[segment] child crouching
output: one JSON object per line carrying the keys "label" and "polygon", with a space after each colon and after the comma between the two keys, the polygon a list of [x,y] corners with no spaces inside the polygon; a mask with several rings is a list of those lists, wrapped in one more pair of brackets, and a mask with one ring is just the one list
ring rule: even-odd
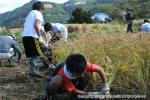
{"label": "child crouching", "polygon": [[93,72],[97,72],[99,74],[103,84],[102,93],[104,94],[108,94],[110,89],[109,88],[103,68],[97,65],[91,63],[87,63],[87,62],[84,56],[80,54],[72,54],[68,56],[65,63],[60,64],[56,69],[51,77],[48,81],[46,87],[47,98],[52,97],[52,99],[54,95],[63,91],[68,92],[66,93],[73,94],[75,98],[78,95],[88,95],[88,92],[84,91],[85,88],[89,82],[91,78],[91,73]]}

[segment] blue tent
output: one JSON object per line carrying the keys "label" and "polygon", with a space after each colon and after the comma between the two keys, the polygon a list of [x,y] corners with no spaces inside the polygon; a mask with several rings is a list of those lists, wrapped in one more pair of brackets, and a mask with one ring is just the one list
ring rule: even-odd
{"label": "blue tent", "polygon": [[92,16],[91,17],[94,22],[108,22],[112,20],[112,19],[109,14],[105,13],[101,12],[103,13],[96,13]]}

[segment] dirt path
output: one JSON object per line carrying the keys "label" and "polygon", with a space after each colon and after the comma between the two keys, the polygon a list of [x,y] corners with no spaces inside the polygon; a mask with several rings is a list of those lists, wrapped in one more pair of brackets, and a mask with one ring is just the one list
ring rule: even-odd
{"label": "dirt path", "polygon": [[41,96],[42,98],[45,93],[44,92],[44,86],[46,81],[46,77],[45,79],[37,78],[33,78],[29,77],[28,72],[29,65],[27,60],[23,60],[20,65],[11,67],[5,66],[7,65],[1,66],[0,67],[0,100],[40,100]]}

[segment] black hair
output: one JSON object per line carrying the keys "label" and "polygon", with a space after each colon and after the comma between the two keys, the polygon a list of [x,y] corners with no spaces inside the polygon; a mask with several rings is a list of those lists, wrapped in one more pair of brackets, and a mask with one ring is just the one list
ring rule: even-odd
{"label": "black hair", "polygon": [[44,27],[45,32],[52,31],[52,25],[50,23],[46,23],[45,22]]}
{"label": "black hair", "polygon": [[126,8],[125,11],[127,12],[131,12],[132,10],[133,9]]}
{"label": "black hair", "polygon": [[130,11],[130,9],[128,8],[126,8],[126,11]]}
{"label": "black hair", "polygon": [[44,4],[42,2],[38,1],[36,2],[32,5],[32,9],[35,10],[44,10]]}
{"label": "black hair", "polygon": [[148,18],[144,19],[144,24],[145,22],[149,22],[149,21]]}
{"label": "black hair", "polygon": [[66,62],[66,66],[67,70],[71,72],[71,73],[82,74],[86,68],[87,64],[86,60],[84,56],[80,54],[71,54],[71,55],[67,57]]}

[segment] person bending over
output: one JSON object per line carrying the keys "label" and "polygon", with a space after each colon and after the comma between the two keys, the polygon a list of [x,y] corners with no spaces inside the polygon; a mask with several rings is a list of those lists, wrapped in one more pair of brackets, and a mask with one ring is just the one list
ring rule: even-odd
{"label": "person bending over", "polygon": [[49,31],[51,35],[51,41],[54,42],[61,39],[66,42],[67,42],[68,35],[68,31],[66,26],[60,23],[45,23],[44,26],[44,30],[48,32]]}
{"label": "person bending over", "polygon": [[18,58],[16,62],[18,65],[20,62],[22,52],[16,40],[16,37],[13,35],[9,35],[7,36],[0,36],[0,60],[8,60],[10,66],[12,64],[11,61],[12,57],[16,55],[16,52],[18,54]]}
{"label": "person bending over", "polygon": [[91,63],[87,63],[87,62],[84,56],[80,54],[73,54],[69,55],[64,63],[59,64],[59,65],[53,73],[49,79],[46,85],[45,89],[47,94],[47,98],[53,97],[55,95],[53,94],[61,93],[59,92],[64,91],[70,94],[70,93],[77,96],[78,95],[88,95],[89,93],[85,91],[84,90],[87,85],[92,77],[91,78],[91,73],[93,72],[97,72],[99,75],[103,84],[103,87],[101,92],[105,94],[109,94],[109,88],[105,74],[105,73],[102,67]]}

